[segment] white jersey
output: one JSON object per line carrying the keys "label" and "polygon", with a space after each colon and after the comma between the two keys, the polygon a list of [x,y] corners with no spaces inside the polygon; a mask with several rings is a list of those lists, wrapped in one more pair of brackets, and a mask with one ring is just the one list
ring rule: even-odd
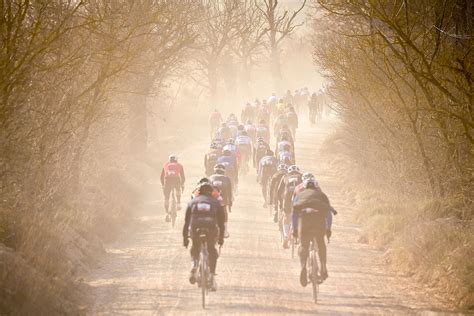
{"label": "white jersey", "polygon": [[250,145],[251,143],[251,139],[250,137],[245,135],[241,135],[236,138],[235,143],[237,145]]}

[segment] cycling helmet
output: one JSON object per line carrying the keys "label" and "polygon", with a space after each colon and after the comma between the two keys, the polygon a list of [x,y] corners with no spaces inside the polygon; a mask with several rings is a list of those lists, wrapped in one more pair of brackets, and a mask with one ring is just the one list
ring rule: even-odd
{"label": "cycling helmet", "polygon": [[300,172],[300,171],[299,167],[295,165],[292,165],[288,167],[288,173],[291,173]]}
{"label": "cycling helmet", "polygon": [[219,163],[214,166],[214,171],[216,172],[221,171],[223,174],[225,171],[225,166],[223,164]]}
{"label": "cycling helmet", "polygon": [[169,162],[177,162],[177,156],[173,154],[169,156]]}
{"label": "cycling helmet", "polygon": [[278,171],[282,171],[282,170],[286,171],[287,169],[287,165],[286,165],[282,163],[283,164],[279,164],[277,168]]}
{"label": "cycling helmet", "polygon": [[206,177],[202,177],[202,179],[201,177],[197,183],[199,185],[203,183],[210,183],[210,180]]}
{"label": "cycling helmet", "polygon": [[307,189],[313,189],[317,187],[318,186],[316,181],[314,177],[315,176],[311,177],[310,177],[303,180],[303,186]]}
{"label": "cycling helmet", "polygon": [[212,185],[206,177],[207,182],[200,182],[198,186],[198,190],[200,195],[211,195],[214,190],[213,186]]}
{"label": "cycling helmet", "polygon": [[303,181],[307,179],[313,179],[314,181],[315,177],[312,173],[308,172],[306,172],[302,174],[302,179]]}

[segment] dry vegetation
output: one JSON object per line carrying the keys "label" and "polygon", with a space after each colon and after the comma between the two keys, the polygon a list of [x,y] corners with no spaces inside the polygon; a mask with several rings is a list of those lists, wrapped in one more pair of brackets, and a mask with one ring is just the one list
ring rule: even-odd
{"label": "dry vegetation", "polygon": [[341,121],[340,126],[328,143],[328,148],[344,156],[333,161],[335,168],[340,168],[342,177],[346,176],[359,211],[358,218],[365,228],[364,239],[378,247],[388,249],[387,258],[396,268],[415,275],[425,283],[438,289],[441,294],[459,307],[474,308],[474,277],[473,176],[473,114],[474,8],[471,1],[350,1],[338,2],[320,0],[315,15],[314,59],[330,82],[328,92]]}

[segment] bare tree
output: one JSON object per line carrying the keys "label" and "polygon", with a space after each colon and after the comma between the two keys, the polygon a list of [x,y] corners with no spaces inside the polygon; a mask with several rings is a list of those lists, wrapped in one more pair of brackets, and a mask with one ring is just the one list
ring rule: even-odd
{"label": "bare tree", "polygon": [[233,45],[233,51],[240,60],[241,67],[240,78],[240,85],[243,91],[245,98],[253,94],[250,86],[252,75],[252,70],[257,58],[263,54],[263,50],[266,43],[265,38],[269,30],[266,26],[266,22],[264,16],[260,10],[256,10],[255,4],[253,0],[244,0],[239,9],[240,10],[239,17],[240,22],[237,29],[238,35]]}
{"label": "bare tree", "polygon": [[[231,43],[237,36],[237,29],[239,22],[239,2],[230,0],[219,1],[217,0],[207,0],[202,6],[202,18],[198,26],[199,40],[196,46],[197,58],[196,56],[197,69],[200,75],[206,78],[206,84],[203,84],[209,92],[210,98],[210,106],[217,107],[218,97],[219,68],[222,63],[223,56]],[[203,80],[196,79],[197,83]]]}
{"label": "bare tree", "polygon": [[282,77],[280,59],[280,48],[282,41],[290,35],[298,27],[302,25],[302,23],[297,23],[296,19],[298,15],[303,9],[307,0],[303,0],[300,6],[291,12],[287,9],[282,9],[278,0],[263,0],[263,4],[261,1],[255,0],[255,4],[257,8],[263,15],[266,21],[266,27],[268,30],[268,36],[270,44],[271,64],[271,68],[275,89],[281,90],[282,81]]}

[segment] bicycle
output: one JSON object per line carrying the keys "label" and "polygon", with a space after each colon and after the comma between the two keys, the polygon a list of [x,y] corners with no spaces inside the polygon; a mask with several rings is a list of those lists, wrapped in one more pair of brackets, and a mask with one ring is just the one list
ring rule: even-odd
{"label": "bicycle", "polygon": [[313,238],[312,242],[311,240],[310,250],[307,262],[307,270],[309,273],[309,283],[312,283],[313,298],[315,305],[317,302],[317,298],[319,290],[319,284],[321,284],[323,280],[321,278],[319,274],[319,266],[321,266],[319,260],[318,250],[316,238]]}
{"label": "bicycle", "polygon": [[200,241],[200,251],[199,266],[198,281],[198,285],[201,289],[202,297],[202,306],[204,310],[206,305],[205,299],[208,294],[209,290],[209,286],[208,281],[210,272],[209,271],[209,264],[207,244],[207,238],[209,231],[206,229],[199,229],[195,232],[198,234]]}

